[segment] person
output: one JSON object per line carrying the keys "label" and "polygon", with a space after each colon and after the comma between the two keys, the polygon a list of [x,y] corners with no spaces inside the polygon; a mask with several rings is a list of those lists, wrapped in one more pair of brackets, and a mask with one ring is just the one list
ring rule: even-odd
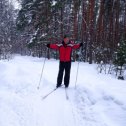
{"label": "person", "polygon": [[72,44],[70,40],[68,35],[64,35],[64,36],[63,40],[61,44],[47,44],[47,47],[51,49],[54,49],[59,50],[60,63],[59,64],[59,70],[57,80],[57,84],[56,86],[57,88],[61,86],[64,72],[65,70],[64,81],[65,88],[68,88],[69,84],[70,77],[71,63],[71,57],[72,49],[78,49],[84,44],[82,43],[76,44]]}

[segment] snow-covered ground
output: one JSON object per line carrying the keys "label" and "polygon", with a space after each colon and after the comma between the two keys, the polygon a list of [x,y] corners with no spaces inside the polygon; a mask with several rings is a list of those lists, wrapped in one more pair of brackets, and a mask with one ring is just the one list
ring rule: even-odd
{"label": "snow-covered ground", "polygon": [[36,58],[25,56],[15,56],[13,60],[7,61],[0,61],[0,126],[126,126],[126,81],[118,80],[111,76],[110,75],[98,74],[96,69],[96,65],[90,65],[87,63],[80,63],[79,67],[79,71],[77,85],[75,90],[75,84],[77,67],[78,63],[72,63],[70,87],[68,88],[68,92],[69,100],[67,100],[65,95],[65,91],[63,87],[59,88],[45,99],[43,101],[42,97],[49,93],[49,92],[55,88],[58,71],[59,63],[58,61],[51,59],[46,61],[43,77],[41,81],[40,90],[37,89],[38,86],[44,59],[42,58]]}

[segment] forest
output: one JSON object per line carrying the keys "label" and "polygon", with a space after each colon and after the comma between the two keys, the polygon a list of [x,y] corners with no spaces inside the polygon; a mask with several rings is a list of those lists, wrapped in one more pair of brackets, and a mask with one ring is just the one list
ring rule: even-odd
{"label": "forest", "polygon": [[22,55],[28,55],[40,57],[45,57],[58,59],[58,52],[46,49],[46,43],[61,43],[62,39],[65,34],[69,34],[71,36],[70,39],[72,42],[77,43],[83,42],[83,47],[79,50],[73,52],[72,57],[73,62],[77,60],[84,62],[90,62],[88,64],[97,63],[98,65],[99,72],[106,71],[106,64],[109,65],[107,72],[111,72],[111,68],[115,70],[115,65],[116,67],[116,75],[119,69],[119,74],[122,75],[122,71],[126,69],[126,0],[18,0],[21,6],[19,9],[15,9],[12,1],[5,0],[1,0],[0,3],[0,49],[0,59],[10,58],[12,54],[18,53]]}

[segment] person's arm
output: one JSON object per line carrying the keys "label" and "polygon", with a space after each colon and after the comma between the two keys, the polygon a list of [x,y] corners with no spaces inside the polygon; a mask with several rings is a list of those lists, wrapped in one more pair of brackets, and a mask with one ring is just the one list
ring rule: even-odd
{"label": "person's arm", "polygon": [[53,49],[57,49],[55,50],[59,49],[59,48],[58,44],[47,44],[47,47]]}
{"label": "person's arm", "polygon": [[79,49],[82,45],[83,47],[83,43],[79,43],[81,44],[75,44],[71,47],[74,49]]}

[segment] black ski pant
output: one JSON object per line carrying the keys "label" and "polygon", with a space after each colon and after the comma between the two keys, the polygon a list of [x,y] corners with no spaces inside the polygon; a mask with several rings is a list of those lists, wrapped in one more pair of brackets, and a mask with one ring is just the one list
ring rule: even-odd
{"label": "black ski pant", "polygon": [[71,65],[71,61],[67,62],[64,62],[60,61],[59,67],[59,71],[57,79],[57,87],[61,86],[64,72],[65,71],[64,79],[64,83],[65,87],[68,87],[69,86],[70,74]]}

